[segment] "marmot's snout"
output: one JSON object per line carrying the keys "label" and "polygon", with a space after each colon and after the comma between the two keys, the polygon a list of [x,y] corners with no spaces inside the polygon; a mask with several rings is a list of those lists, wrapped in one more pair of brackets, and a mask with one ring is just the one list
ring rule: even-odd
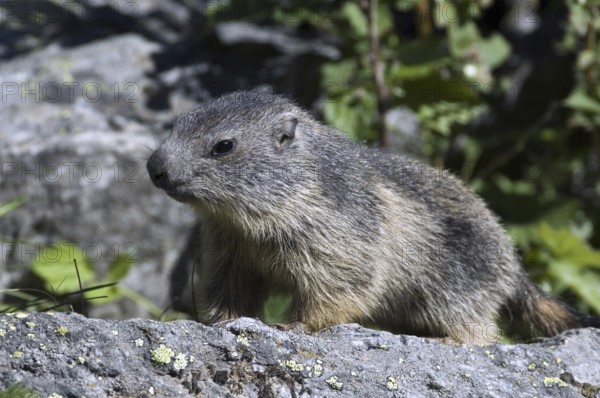
{"label": "marmot's snout", "polygon": [[159,148],[152,154],[147,163],[147,169],[151,180],[156,187],[163,189],[165,189],[168,183],[168,176],[165,165],[165,158],[162,150]]}

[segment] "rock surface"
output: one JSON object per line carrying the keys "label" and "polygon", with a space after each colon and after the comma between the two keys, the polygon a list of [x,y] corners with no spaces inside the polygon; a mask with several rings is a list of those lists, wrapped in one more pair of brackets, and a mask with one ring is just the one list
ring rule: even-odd
{"label": "rock surface", "polygon": [[[193,213],[154,188],[147,177],[145,162],[167,131],[162,124],[173,116],[149,113],[145,106],[151,84],[145,75],[155,68],[151,56],[158,48],[156,44],[132,33],[70,48],[52,45],[37,52],[19,57],[0,66],[5,100],[0,110],[3,123],[0,127],[0,203],[6,203],[16,198],[26,198],[22,206],[2,217],[0,225],[0,287],[35,287],[28,275],[29,266],[46,245],[66,241],[84,250],[95,269],[97,281],[103,279],[109,266],[120,255],[129,254],[137,261],[134,271],[124,279],[122,284],[162,307],[169,305],[168,289],[155,289],[167,281],[183,247],[195,218]],[[92,308],[91,315],[117,318],[149,315],[144,306],[125,300],[107,307]],[[99,60],[93,59],[96,53],[111,54]]]}
{"label": "rock surface", "polygon": [[113,321],[85,318],[79,315],[32,313],[0,315],[0,390],[18,382],[38,392],[44,397],[54,394],[64,397],[198,397],[353,397],[600,397],[600,331],[591,329],[575,330],[535,344],[478,346],[447,344],[421,338],[366,329],[354,324],[337,326],[314,335],[307,335],[273,329],[256,320],[243,318],[213,328],[191,321],[164,323],[146,320]]}

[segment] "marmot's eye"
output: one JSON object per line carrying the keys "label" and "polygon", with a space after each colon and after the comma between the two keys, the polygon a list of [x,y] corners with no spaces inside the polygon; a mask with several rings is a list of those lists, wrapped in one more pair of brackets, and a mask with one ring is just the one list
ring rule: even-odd
{"label": "marmot's eye", "polygon": [[219,156],[224,155],[232,151],[234,147],[234,141],[230,140],[224,140],[219,142],[214,146],[212,150],[212,154],[215,156]]}

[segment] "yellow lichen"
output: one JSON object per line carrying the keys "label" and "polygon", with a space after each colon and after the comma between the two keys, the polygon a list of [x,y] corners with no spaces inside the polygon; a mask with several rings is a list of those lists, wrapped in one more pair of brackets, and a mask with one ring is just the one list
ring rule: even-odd
{"label": "yellow lichen", "polygon": [[387,379],[386,386],[389,390],[397,390],[398,388],[397,382],[395,378],[391,376],[390,375]]}
{"label": "yellow lichen", "polygon": [[239,335],[238,335],[236,339],[237,342],[245,346],[249,346],[249,338],[243,333]]}
{"label": "yellow lichen", "polygon": [[14,358],[22,358],[24,355],[24,353],[19,351],[15,351],[11,356]]}
{"label": "yellow lichen", "polygon": [[174,370],[179,371],[185,368],[188,364],[186,357],[183,353],[179,353],[175,356],[175,360],[173,366]]}
{"label": "yellow lichen", "polygon": [[36,324],[33,322],[26,322],[26,326],[30,329],[31,329],[35,328]]}
{"label": "yellow lichen", "polygon": [[59,335],[64,336],[68,333],[68,328],[65,326],[61,326],[55,330]]}
{"label": "yellow lichen", "polygon": [[334,389],[341,390],[343,383],[339,382],[338,378],[337,376],[333,376],[326,380],[326,381],[330,386],[330,387]]}
{"label": "yellow lichen", "polygon": [[528,369],[533,371],[534,369],[535,371],[536,367],[535,363],[532,363],[528,365]]}
{"label": "yellow lichen", "polygon": [[553,385],[557,385],[560,387],[566,387],[569,385],[559,378],[555,377],[545,377],[543,381],[545,387],[552,387]]}
{"label": "yellow lichen", "polygon": [[322,365],[317,363],[314,367],[314,375],[318,377],[322,375],[323,369]]}
{"label": "yellow lichen", "polygon": [[171,360],[176,354],[171,349],[167,347],[162,343],[158,348],[150,351],[152,360],[155,362],[163,364],[170,364]]}
{"label": "yellow lichen", "polygon": [[21,319],[29,317],[27,313],[17,313],[16,312],[15,317]]}
{"label": "yellow lichen", "polygon": [[6,334],[6,330],[4,329],[0,329],[0,337],[4,337]]}
{"label": "yellow lichen", "polygon": [[284,366],[294,371],[300,372],[304,370],[304,365],[293,360],[288,360],[284,362]]}

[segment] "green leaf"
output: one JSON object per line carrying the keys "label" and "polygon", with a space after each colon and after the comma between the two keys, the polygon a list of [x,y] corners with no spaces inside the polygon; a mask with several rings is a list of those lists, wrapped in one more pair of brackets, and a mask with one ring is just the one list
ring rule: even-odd
{"label": "green leaf", "polygon": [[437,71],[438,67],[434,64],[426,64],[422,65],[417,65],[413,66],[409,65],[399,65],[391,72],[392,78],[399,80],[416,80],[425,78],[432,73]]}
{"label": "green leaf", "polygon": [[441,0],[434,2],[434,13],[433,11],[434,22],[437,27],[444,27],[452,24],[456,24],[459,22],[458,11],[455,5],[452,1],[446,0]]}
{"label": "green leaf", "polygon": [[476,45],[479,53],[481,62],[486,65],[491,69],[501,65],[509,56],[511,52],[511,46],[500,34],[494,33],[487,39],[479,41]]}
{"label": "green leaf", "polygon": [[479,31],[473,22],[468,22],[463,25],[450,25],[448,31],[448,36],[450,51],[453,56],[459,58],[465,58],[468,56],[471,49],[480,39]]}
{"label": "green leaf", "polygon": [[148,299],[140,294],[130,289],[123,286],[119,288],[119,294],[132,300],[137,304],[141,306],[153,316],[154,318],[159,319],[163,311],[160,307],[156,306],[153,302]]}
{"label": "green leaf", "polygon": [[569,16],[570,22],[569,26],[573,28],[577,33],[578,35],[582,37],[586,35],[589,22],[593,20],[593,18],[590,12],[584,4],[576,4],[576,3],[569,6],[570,15]]}
{"label": "green leaf", "polygon": [[447,50],[445,49],[442,41],[436,38],[427,38],[425,39],[418,39],[403,43],[396,53],[398,58],[404,65],[414,65],[418,66],[424,64],[436,64],[441,61],[448,62],[450,61]]}
{"label": "green leaf", "polygon": [[452,127],[456,125],[463,125],[467,123],[483,111],[483,106],[470,106],[469,104],[444,101],[440,101],[427,105],[422,105],[419,109],[417,113],[419,120],[422,124],[423,129],[433,131],[447,137],[451,132]]}
{"label": "green leaf", "polygon": [[108,272],[108,281],[113,282],[119,281],[126,276],[135,261],[132,256],[126,253],[120,253],[115,261],[111,263]]}
{"label": "green leaf", "polygon": [[554,278],[563,282],[580,297],[591,307],[598,313],[600,313],[600,284],[600,275],[594,272],[589,271],[585,271],[571,263],[563,261],[554,261],[549,264],[548,271]]}
{"label": "green leaf", "polygon": [[596,61],[597,57],[596,52],[588,49],[586,49],[579,53],[576,64],[579,69],[584,70],[588,68],[593,65]]}
{"label": "green leaf", "polygon": [[393,27],[392,15],[390,11],[391,11],[388,5],[386,4],[379,3],[377,11],[377,29],[379,36],[383,35],[391,31]]}
{"label": "green leaf", "polygon": [[356,63],[352,59],[348,59],[337,62],[330,62],[323,65],[321,69],[321,85],[327,89],[331,85],[344,86],[344,88],[356,73]]}
{"label": "green leaf", "polygon": [[503,175],[499,174],[496,178],[496,183],[502,192],[507,194],[514,195],[531,195],[536,192],[534,184],[529,181],[513,180]]}
{"label": "green leaf", "polygon": [[79,284],[77,274],[73,260],[76,259],[79,272],[82,284],[84,285],[94,279],[94,271],[92,266],[82,251],[75,245],[64,242],[56,245],[44,247],[36,257],[31,265],[33,273],[45,281],[47,287],[54,290],[57,294],[79,290]]}
{"label": "green leaf", "polygon": [[357,90],[344,93],[325,102],[323,112],[325,120],[333,125],[340,130],[356,140],[360,140],[373,139],[370,135],[372,131],[371,127],[376,107],[376,101],[373,93],[365,90]]}
{"label": "green leaf", "polygon": [[275,293],[269,295],[263,306],[263,318],[265,323],[270,324],[277,323],[281,323],[286,321],[286,315],[291,305],[292,299],[291,294],[287,293]]}
{"label": "green leaf", "polygon": [[419,3],[418,0],[397,0],[394,5],[396,9],[400,11],[401,12],[407,12],[412,10],[416,8]]}
{"label": "green leaf", "polygon": [[594,249],[585,241],[567,228],[553,228],[544,223],[539,227],[539,235],[542,241],[551,251],[558,260],[568,262],[575,265],[600,268],[600,251]]}
{"label": "green leaf", "polygon": [[[94,304],[100,305],[109,303],[117,300],[123,297],[122,288],[117,285],[110,286],[106,286],[91,290],[85,293],[85,298]],[[108,282],[103,282],[99,284],[101,285]]]}
{"label": "green leaf", "polygon": [[581,89],[577,89],[571,93],[568,98],[564,100],[564,104],[576,110],[586,111],[587,112],[600,113],[600,103],[594,99],[590,97]]}
{"label": "green leaf", "polygon": [[7,203],[0,205],[0,217],[1,217],[13,211],[22,205],[27,200],[23,197],[19,197],[12,200]]}
{"label": "green leaf", "polygon": [[367,19],[364,13],[357,3],[351,2],[346,2],[342,7],[340,11],[340,16],[348,21],[353,31],[360,36],[366,37],[368,33],[368,24]]}

